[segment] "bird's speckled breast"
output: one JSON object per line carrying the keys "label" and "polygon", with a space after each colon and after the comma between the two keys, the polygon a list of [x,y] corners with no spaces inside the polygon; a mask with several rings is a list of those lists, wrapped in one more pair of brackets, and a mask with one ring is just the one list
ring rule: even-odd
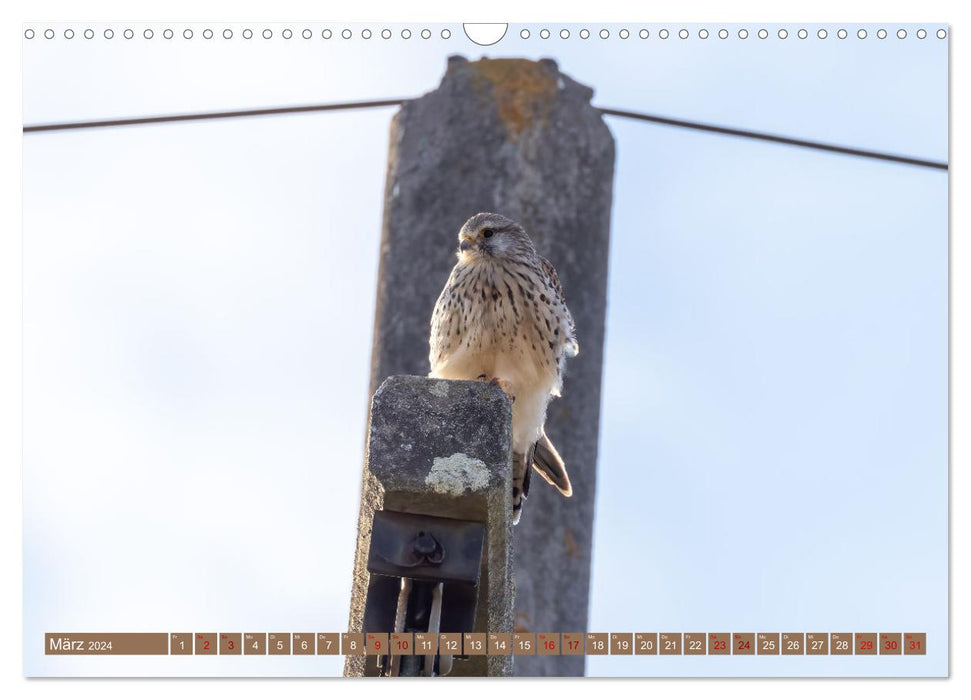
{"label": "bird's speckled breast", "polygon": [[562,351],[564,328],[557,312],[558,295],[549,286],[542,271],[523,263],[501,263],[485,260],[456,266],[437,303],[432,321],[431,364],[450,375],[449,364],[461,375],[465,365],[484,364],[478,372],[512,381],[509,370],[530,383],[546,379],[555,384],[559,373],[559,357]]}

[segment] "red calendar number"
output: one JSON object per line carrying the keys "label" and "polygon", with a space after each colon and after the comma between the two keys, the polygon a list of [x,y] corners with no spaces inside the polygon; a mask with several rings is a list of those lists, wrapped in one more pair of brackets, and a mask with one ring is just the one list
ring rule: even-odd
{"label": "red calendar number", "polygon": [[875,655],[880,645],[878,642],[878,635],[875,633],[855,633],[855,643],[854,645],[855,653],[861,655]]}
{"label": "red calendar number", "polygon": [[911,632],[903,634],[903,653],[906,655],[926,655],[926,633],[917,633]]}

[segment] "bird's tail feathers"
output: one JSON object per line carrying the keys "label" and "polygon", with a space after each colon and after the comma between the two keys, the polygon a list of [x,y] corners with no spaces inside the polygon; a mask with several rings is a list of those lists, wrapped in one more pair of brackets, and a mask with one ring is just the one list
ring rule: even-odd
{"label": "bird's tail feathers", "polygon": [[532,470],[530,465],[550,484],[566,497],[572,496],[572,487],[563,460],[544,432],[538,441],[530,449],[527,454],[514,453],[513,488],[513,525],[518,524],[521,516],[524,502],[528,495]]}
{"label": "bird's tail feathers", "polygon": [[532,466],[546,481],[557,489],[564,497],[572,497],[572,486],[563,460],[547,436],[544,431],[534,448],[532,458]]}

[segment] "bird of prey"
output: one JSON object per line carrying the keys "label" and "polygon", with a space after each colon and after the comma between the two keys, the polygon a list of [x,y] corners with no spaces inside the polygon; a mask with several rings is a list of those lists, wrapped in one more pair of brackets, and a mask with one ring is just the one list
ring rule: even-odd
{"label": "bird of prey", "polygon": [[523,226],[501,215],[481,212],[470,218],[459,231],[458,261],[438,299],[431,321],[430,352],[431,378],[482,380],[499,384],[511,398],[513,418],[513,523],[519,522],[523,500],[528,494],[531,466],[564,496],[572,496],[572,487],[562,459],[543,430],[550,396],[560,396],[565,358],[577,355],[578,349],[573,319],[566,305],[556,271],[550,262],[538,254]]}

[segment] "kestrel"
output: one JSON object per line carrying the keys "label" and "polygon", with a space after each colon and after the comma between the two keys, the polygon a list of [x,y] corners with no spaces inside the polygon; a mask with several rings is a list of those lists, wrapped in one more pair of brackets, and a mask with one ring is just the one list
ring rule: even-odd
{"label": "kestrel", "polygon": [[518,524],[523,501],[529,490],[530,465],[567,498],[573,493],[563,461],[543,430],[550,396],[560,396],[565,358],[575,356],[578,350],[573,319],[566,305],[556,271],[550,262],[538,254],[523,226],[501,215],[481,212],[470,218],[459,231],[458,261],[437,301],[431,321],[430,352],[431,377],[450,379],[478,379],[499,384],[511,398],[513,418],[513,521]]}

